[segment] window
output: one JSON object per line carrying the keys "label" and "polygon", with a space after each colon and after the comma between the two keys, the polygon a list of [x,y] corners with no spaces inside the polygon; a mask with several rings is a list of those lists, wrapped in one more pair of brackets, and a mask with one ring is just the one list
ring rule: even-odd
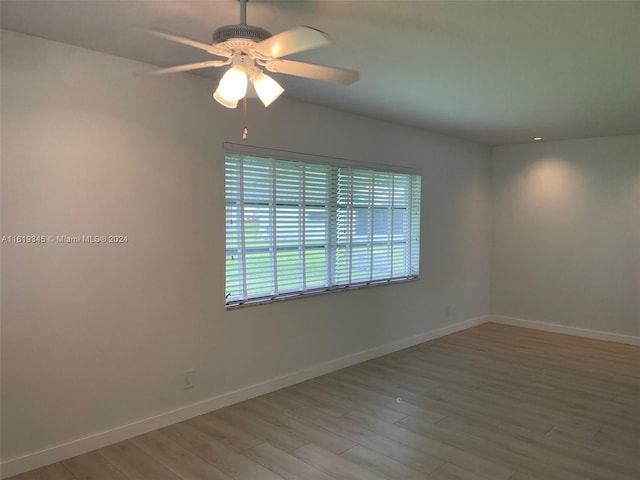
{"label": "window", "polygon": [[230,306],[299,296],[357,286],[370,285],[417,278],[419,272],[420,176],[410,171],[388,171],[377,168],[364,168],[345,161],[225,144],[226,248],[226,304]]}

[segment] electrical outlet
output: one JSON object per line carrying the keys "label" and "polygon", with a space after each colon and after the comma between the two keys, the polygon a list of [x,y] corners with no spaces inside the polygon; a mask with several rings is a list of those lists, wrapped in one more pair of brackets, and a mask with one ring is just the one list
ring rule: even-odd
{"label": "electrical outlet", "polygon": [[444,307],[444,313],[445,319],[449,320],[451,317],[451,312],[452,308],[451,305],[448,305]]}
{"label": "electrical outlet", "polygon": [[195,383],[195,371],[193,370],[186,370],[188,371],[184,371],[184,389],[189,389],[194,387]]}

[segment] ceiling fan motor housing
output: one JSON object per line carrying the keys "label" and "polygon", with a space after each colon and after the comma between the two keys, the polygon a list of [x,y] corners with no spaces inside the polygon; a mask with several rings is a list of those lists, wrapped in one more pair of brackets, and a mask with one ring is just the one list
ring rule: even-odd
{"label": "ceiling fan motor housing", "polygon": [[272,36],[267,30],[254,26],[237,24],[239,25],[227,25],[217,28],[213,33],[213,45],[235,39],[249,40],[257,43]]}

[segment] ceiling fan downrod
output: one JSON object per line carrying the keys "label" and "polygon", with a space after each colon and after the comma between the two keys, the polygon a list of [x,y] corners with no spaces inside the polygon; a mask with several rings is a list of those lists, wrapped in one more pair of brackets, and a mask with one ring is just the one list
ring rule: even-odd
{"label": "ceiling fan downrod", "polygon": [[218,28],[213,32],[212,44],[214,45],[231,40],[247,40],[256,43],[271,37],[271,33],[262,28],[250,25],[247,24],[246,16],[246,4],[248,0],[238,0],[240,4],[240,23],[236,25],[225,25]]}
{"label": "ceiling fan downrod", "polygon": [[247,0],[239,0],[240,4],[240,24],[243,25],[247,25],[247,21],[246,6]]}

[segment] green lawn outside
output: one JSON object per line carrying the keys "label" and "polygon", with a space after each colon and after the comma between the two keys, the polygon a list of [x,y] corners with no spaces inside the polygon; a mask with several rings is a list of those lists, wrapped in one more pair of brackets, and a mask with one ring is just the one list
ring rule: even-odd
{"label": "green lawn outside", "polygon": [[[272,291],[271,252],[263,250],[271,248],[269,242],[263,239],[259,229],[259,222],[249,222],[245,224],[247,288],[249,297],[270,295]],[[292,292],[302,290],[304,286],[299,274],[303,261],[301,249],[277,251],[277,293]],[[324,241],[315,244],[307,242],[307,248],[304,254],[306,285],[307,289],[327,287],[327,248],[311,248],[312,246],[324,247]],[[404,271],[406,245],[393,245],[393,258],[389,260],[390,250],[387,244],[373,247],[373,279],[389,278],[390,274],[390,260],[392,260],[395,272]],[[369,265],[369,246],[353,247],[352,254],[352,267],[351,282],[370,281]],[[348,264],[340,259],[346,259],[347,249],[338,247],[335,253],[338,260],[335,275],[338,284],[348,283]],[[226,261],[227,279],[233,278],[241,267],[239,257],[228,255]],[[240,295],[239,286],[227,284],[227,291],[232,299]],[[278,248],[299,247],[298,242],[278,242]],[[235,238],[231,237],[228,243],[231,247],[235,242]],[[253,253],[251,249],[263,249]]]}

